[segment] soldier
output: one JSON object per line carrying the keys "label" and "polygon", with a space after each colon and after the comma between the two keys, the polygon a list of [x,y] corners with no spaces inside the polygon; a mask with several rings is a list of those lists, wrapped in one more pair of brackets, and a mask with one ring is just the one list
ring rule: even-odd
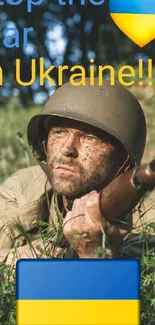
{"label": "soldier", "polygon": [[[39,164],[31,167],[20,170],[6,180],[0,187],[1,206],[0,211],[0,257],[9,263],[20,258],[51,257],[67,258],[122,257],[129,258],[133,257],[141,258],[145,241],[141,236],[141,231],[147,228],[147,241],[149,249],[154,247],[155,239],[154,234],[150,233],[148,225],[155,221],[152,193],[134,211],[130,211],[120,220],[110,224],[101,213],[99,205],[99,192],[116,177],[128,170],[140,164],[144,152],[146,137],[146,122],[141,106],[135,97],[126,89],[118,85],[110,86],[109,82],[104,82],[103,86],[99,86],[97,77],[94,86],[90,86],[89,77],[85,86],[74,87],[68,82],[57,90],[47,102],[42,112],[31,119],[28,126],[28,141],[31,149]],[[19,228],[17,224],[24,228],[25,235],[19,234]],[[40,229],[38,225],[38,221],[42,222],[42,233],[39,238]],[[110,251],[110,256],[108,251],[104,249],[108,247]]]}

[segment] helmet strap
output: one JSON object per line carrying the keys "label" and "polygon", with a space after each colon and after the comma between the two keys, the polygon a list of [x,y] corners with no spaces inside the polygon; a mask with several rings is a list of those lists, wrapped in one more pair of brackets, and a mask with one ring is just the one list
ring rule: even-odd
{"label": "helmet strap", "polygon": [[128,154],[127,158],[121,167],[120,167],[115,176],[114,179],[116,178],[121,174],[123,174],[121,173],[127,171],[132,167],[134,167],[132,165],[130,156]]}
{"label": "helmet strap", "polygon": [[47,157],[47,141],[46,140],[41,143],[41,148]]}

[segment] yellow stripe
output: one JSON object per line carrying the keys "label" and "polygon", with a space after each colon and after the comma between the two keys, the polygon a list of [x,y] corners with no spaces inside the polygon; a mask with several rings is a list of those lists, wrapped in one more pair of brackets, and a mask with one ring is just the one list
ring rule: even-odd
{"label": "yellow stripe", "polygon": [[139,319],[140,311],[140,302],[137,300],[130,300],[126,301],[122,300],[62,300],[37,300],[39,301],[33,300],[28,301],[24,300],[19,301],[17,303],[17,325],[76,325],[133,325],[139,325],[140,323]]}
{"label": "yellow stripe", "polygon": [[155,15],[151,14],[110,14],[113,19],[116,25],[130,38],[137,44],[142,47],[155,38]]}

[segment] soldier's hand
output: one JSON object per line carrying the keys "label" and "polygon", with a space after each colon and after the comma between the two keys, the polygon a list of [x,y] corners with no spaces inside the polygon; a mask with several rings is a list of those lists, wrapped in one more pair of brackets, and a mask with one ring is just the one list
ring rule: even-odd
{"label": "soldier's hand", "polygon": [[71,245],[76,251],[80,258],[93,258],[95,252],[97,248],[102,246],[102,241],[103,229],[108,225],[102,214],[99,207],[99,194],[95,191],[93,191],[88,194],[84,196],[79,199],[75,199],[73,204],[72,211],[69,211],[64,219],[63,226],[63,232],[68,241]]}

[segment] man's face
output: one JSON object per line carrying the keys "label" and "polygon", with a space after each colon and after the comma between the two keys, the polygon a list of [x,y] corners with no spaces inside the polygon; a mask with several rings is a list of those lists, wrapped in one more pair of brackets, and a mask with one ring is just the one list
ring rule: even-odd
{"label": "man's face", "polygon": [[93,190],[100,190],[113,179],[119,168],[126,158],[126,152],[123,150],[121,145],[108,134],[98,130],[97,128],[89,126],[83,123],[65,119],[57,119],[54,125],[51,129],[49,133],[47,145],[48,178],[54,191],[67,197],[72,198],[80,197]]}

